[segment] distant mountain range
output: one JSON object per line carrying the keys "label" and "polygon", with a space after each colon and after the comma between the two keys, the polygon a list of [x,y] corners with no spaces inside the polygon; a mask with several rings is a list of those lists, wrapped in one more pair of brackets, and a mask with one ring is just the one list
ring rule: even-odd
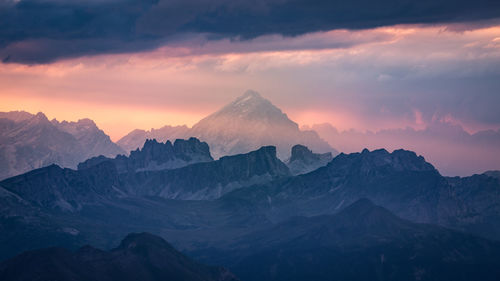
{"label": "distant mountain range", "polygon": [[[211,155],[217,159],[224,156],[246,153],[267,145],[275,145],[279,159],[285,160],[289,158],[292,146],[299,144],[304,145],[316,152],[338,154],[336,150],[332,148],[312,130],[300,130],[297,124],[289,119],[281,110],[255,92],[249,91],[231,103],[200,121],[191,128],[184,126],[167,126],[149,131],[134,130],[115,143],[89,119],[83,119],[76,122],[59,121],[55,120],[49,121],[43,113],[33,114],[21,111],[9,112],[0,112],[0,179],[2,179],[52,164],[56,164],[68,168],[76,168],[77,164],[90,158],[102,156],[109,158],[141,148],[148,139],[163,142],[196,137],[210,145]],[[171,167],[179,167],[190,162],[181,163],[162,163]]]}
{"label": "distant mountain range", "polygon": [[[0,258],[9,257],[22,251],[49,245],[56,245],[74,248],[87,243],[100,247],[108,247],[127,233],[145,231],[162,234],[183,251],[198,253],[203,250],[224,248],[244,235],[284,222],[296,216],[310,217],[335,214],[362,198],[366,198],[400,217],[414,222],[435,224],[500,241],[499,179],[488,175],[480,175],[464,178],[445,178],[422,157],[410,151],[398,150],[391,153],[381,150],[338,155],[326,165],[307,173],[294,176],[284,162],[277,158],[275,148],[267,146],[249,153],[222,158],[218,160],[196,163],[173,169],[147,170],[118,168],[123,162],[110,159],[87,165],[78,170],[64,169],[54,165],[29,172],[0,182]],[[185,142],[183,151],[196,151],[201,155],[210,155],[203,148],[202,142],[192,139]],[[129,157],[136,159],[147,159],[149,149],[142,148]],[[149,141],[150,146],[168,150],[176,146]],[[148,167],[149,162],[131,161]],[[300,148],[307,155],[315,154]],[[294,159],[301,159],[300,152]]]}
{"label": "distant mountain range", "polygon": [[123,137],[116,142],[119,146],[123,148],[127,152],[135,150],[142,147],[144,143],[147,139],[154,139],[160,142],[173,141],[177,139],[182,139],[191,137],[189,133],[190,128],[184,125],[182,126],[171,126],[167,125],[163,127],[158,129],[152,129],[148,131],[138,129],[134,130]]}
{"label": "distant mountain range", "polygon": [[119,246],[109,251],[100,250],[89,246],[85,246],[74,252],[61,248],[56,247],[37,250],[24,253],[7,261],[0,263],[0,280],[9,281],[49,280],[70,281],[91,281],[98,280],[107,281],[118,280],[125,281],[129,280],[154,281],[170,280],[199,281],[235,281],[239,280],[231,273],[222,267],[211,267],[197,263],[176,250],[169,244],[161,238],[147,233],[135,233],[127,235],[122,241]]}
{"label": "distant mountain range", "polygon": [[207,143],[201,142],[195,138],[191,138],[187,140],[178,139],[172,144],[169,140],[164,143],[159,142],[155,139],[151,140],[147,139],[142,148],[132,151],[129,156],[119,155],[113,159],[103,156],[94,157],[78,164],[78,170],[86,169],[106,161],[111,162],[116,166],[118,173],[172,169],[183,167],[192,164],[202,162],[208,162],[213,161]]}
{"label": "distant mountain range", "polygon": [[442,174],[453,176],[466,176],[492,169],[500,169],[500,130],[484,130],[471,134],[459,125],[443,121],[435,120],[424,129],[417,130],[412,128],[396,129],[387,129],[371,132],[372,131],[363,132],[355,130],[340,131],[330,124],[319,124],[303,128],[315,131],[332,146],[345,153],[356,152],[364,148],[373,149],[384,148],[390,150],[403,148],[414,151],[419,154],[424,156],[436,166]]}
{"label": "distant mountain range", "polygon": [[127,174],[125,180],[125,188],[127,192],[142,195],[156,196],[169,199],[198,200],[209,200],[216,199],[231,191],[247,186],[266,183],[281,177],[286,177],[290,175],[288,167],[276,157],[276,148],[272,146],[267,146],[246,154],[241,154],[223,157],[218,160],[211,162],[207,162],[190,165],[178,169],[157,171],[148,171],[131,174]]}
{"label": "distant mountain range", "polygon": [[126,150],[133,150],[139,147],[149,138],[155,138],[162,142],[179,138],[196,137],[209,144],[212,155],[217,159],[223,156],[245,153],[267,145],[276,146],[278,157],[284,160],[289,158],[292,146],[299,144],[305,145],[316,152],[337,154],[338,152],[312,130],[300,130],[297,124],[289,119],[282,111],[255,91],[248,91],[219,110],[201,120],[191,128],[184,126],[173,127],[167,126],[160,129],[148,131],[135,130],[116,142]]}
{"label": "distant mountain range", "polygon": [[59,122],[55,119],[50,122],[42,112],[35,115],[25,112],[1,112],[0,117],[0,179],[19,174],[55,163],[67,167],[75,168],[78,163],[91,157],[100,155],[111,156],[124,153],[124,150],[110,140],[109,136],[99,129],[92,120],[84,119],[74,122]]}
{"label": "distant mountain range", "polygon": [[[249,92],[190,128],[170,127],[149,131],[135,131],[120,142],[127,145],[144,142],[126,154],[89,119],[72,122],[49,121],[42,113],[35,115],[24,112],[0,113],[0,166],[6,167],[4,175],[22,173],[0,181],[0,262],[0,280],[170,280],[320,280],[451,280],[500,280],[500,172],[493,170],[467,177],[445,177],[422,156],[407,150],[364,149],[360,152],[338,154],[313,132],[302,131],[277,108],[255,92]],[[201,136],[169,141],[172,135],[187,133]],[[167,239],[179,252],[159,237],[144,232],[153,233]],[[206,266],[191,259],[228,268]]]}

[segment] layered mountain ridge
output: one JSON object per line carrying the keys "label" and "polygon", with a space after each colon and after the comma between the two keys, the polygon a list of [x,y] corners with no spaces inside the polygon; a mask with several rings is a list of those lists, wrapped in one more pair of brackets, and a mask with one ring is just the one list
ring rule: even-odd
{"label": "layered mountain ridge", "polygon": [[55,120],[49,121],[42,112],[35,115],[25,112],[8,112],[0,114],[0,179],[22,173],[56,163],[65,167],[75,168],[78,163],[91,157],[100,155],[113,156],[124,152],[120,147],[113,143],[107,135],[96,126],[94,122],[88,119],[83,119],[76,122],[59,122]]}
{"label": "layered mountain ridge", "polygon": [[300,130],[297,124],[289,119],[287,115],[258,93],[250,90],[214,113],[202,119],[191,128],[166,126],[157,130],[145,131],[135,130],[117,142],[125,148],[136,148],[153,135],[161,141],[181,137],[196,137],[209,144],[212,154],[216,159],[223,156],[246,153],[267,145],[271,145],[277,147],[277,154],[280,159],[286,159],[290,157],[291,148],[297,144],[302,144],[317,152],[338,154],[336,150],[332,148],[312,130]]}
{"label": "layered mountain ridge", "polygon": [[48,248],[24,253],[0,264],[0,279],[5,281],[14,280],[18,281],[29,280],[75,280],[80,281],[103,280],[138,280],[149,281],[172,280],[199,281],[235,281],[239,280],[230,272],[222,267],[211,267],[197,263],[176,250],[162,238],[148,233],[133,233],[126,236],[117,248],[107,251],[100,250],[89,246],[85,246],[74,252],[61,248]]}
{"label": "layered mountain ridge", "polygon": [[147,140],[141,149],[137,149],[131,152],[129,156],[119,155],[113,159],[102,156],[91,158],[83,162],[78,164],[78,170],[85,169],[106,161],[113,162],[119,173],[154,170],[175,169],[195,163],[213,161],[208,145],[204,142],[200,142],[197,138],[191,138],[187,140],[179,139],[175,140],[173,144],[169,141],[163,143],[159,142],[155,139]]}
{"label": "layered mountain ridge", "polygon": [[[325,165],[307,173],[293,176],[286,164],[277,158],[275,147],[265,146],[249,153],[223,157],[217,160],[190,164],[176,169],[149,170],[131,169],[120,173],[113,158],[75,170],[61,168],[54,165],[0,181],[0,258],[7,258],[22,251],[49,245],[57,245],[74,249],[88,243],[105,249],[118,243],[118,239],[131,232],[149,231],[167,237],[175,247],[198,259],[224,265],[249,280],[280,280],[279,276],[294,279],[287,273],[296,271],[298,276],[313,275],[315,268],[319,274],[317,280],[329,280],[323,268],[333,268],[336,261],[347,261],[340,268],[351,268],[353,272],[368,272],[361,280],[374,280],[383,254],[390,268],[402,268],[400,273],[386,269],[388,274],[398,280],[414,280],[413,268],[424,268],[427,276],[438,276],[443,280],[461,280],[470,280],[468,273],[493,272],[497,265],[493,261],[482,259],[483,254],[495,257],[495,242],[441,230],[445,227],[500,241],[498,199],[500,181],[491,173],[465,178],[445,178],[421,156],[406,150],[387,151],[383,149],[338,155]],[[175,145],[150,140],[146,147],[134,153],[138,163],[147,163],[157,156],[172,155],[162,153]],[[209,155],[200,140],[182,140],[182,153],[194,152]],[[300,145],[294,154],[294,161],[303,160],[315,154]],[[467,272],[449,269],[472,260],[473,267],[463,267]],[[357,275],[343,275],[335,270],[331,272],[355,280]],[[415,223],[435,224],[440,226],[422,226]],[[393,263],[397,257],[403,257],[401,263]],[[475,271],[480,264],[485,266],[482,271]],[[416,254],[422,258],[417,261],[411,258]],[[272,259],[277,267],[268,267]],[[471,259],[463,259],[456,251]],[[358,259],[358,267],[350,267]],[[431,268],[423,260],[431,260]],[[485,274],[485,281],[493,275]]]}
{"label": "layered mountain ridge", "polygon": [[170,139],[172,141],[176,139],[190,138],[188,131],[191,129],[184,125],[182,126],[171,126],[167,125],[158,129],[152,129],[148,131],[136,129],[126,135],[116,142],[118,145],[128,152],[135,150],[143,146],[145,140],[151,139],[155,139],[160,142],[166,142]]}
{"label": "layered mountain ridge", "polygon": [[319,154],[321,153],[315,153],[307,147],[299,144],[292,147],[290,159],[286,163],[290,170],[293,175],[295,175],[307,173],[317,169],[318,168],[324,166],[333,159],[332,153],[330,152]]}
{"label": "layered mountain ridge", "polygon": [[216,199],[231,191],[247,186],[265,183],[278,178],[290,176],[289,168],[276,157],[276,148],[272,146],[267,146],[248,153],[230,156],[225,156],[215,161],[211,162],[199,163],[176,169],[168,170],[136,173],[127,178],[127,190],[133,193],[136,192],[143,195],[153,195],[165,198],[189,200],[211,200]]}
{"label": "layered mountain ridge", "polygon": [[462,233],[431,225],[418,224],[399,218],[386,209],[375,205],[367,199],[360,199],[336,214],[311,217],[297,217],[263,230],[252,233],[239,239],[225,251],[215,252],[205,252],[202,260],[213,260],[226,265],[244,280],[332,280],[332,275],[337,280],[469,280],[479,278],[483,280],[495,280],[500,274],[498,257],[500,257],[500,243],[490,241]]}

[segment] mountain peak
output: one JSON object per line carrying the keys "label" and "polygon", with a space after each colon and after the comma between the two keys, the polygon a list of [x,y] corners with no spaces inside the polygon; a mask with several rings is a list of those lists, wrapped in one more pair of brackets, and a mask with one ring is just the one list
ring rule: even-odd
{"label": "mountain peak", "polygon": [[500,179],[500,171],[498,170],[489,170],[491,171],[487,171],[483,173],[484,175],[495,178]]}
{"label": "mountain peak", "polygon": [[49,123],[49,121],[45,114],[41,112],[39,112],[35,115],[33,115],[33,116],[30,120],[29,118],[29,123],[34,125],[35,124],[44,124]]}
{"label": "mountain peak", "polygon": [[249,90],[215,113],[205,119],[216,118],[224,118],[244,120],[248,122],[264,121],[270,123],[278,122],[284,124],[292,125],[298,128],[298,125],[294,122],[288,119],[287,115],[282,112],[279,108],[274,105],[268,100],[255,91]]}
{"label": "mountain peak", "polygon": [[379,149],[371,151],[364,149],[361,153],[341,154],[334,158],[328,165],[336,170],[351,170],[356,169],[360,172],[365,174],[378,169],[384,169],[388,168],[394,171],[436,171],[434,167],[421,156],[418,156],[415,152],[401,149],[395,150],[391,153],[384,149]]}
{"label": "mountain peak", "polygon": [[169,249],[173,249],[170,244],[160,237],[149,233],[144,232],[142,233],[131,233],[126,236],[122,241],[118,249],[128,249],[141,248],[145,248],[153,250],[165,249],[165,248]]}
{"label": "mountain peak", "polygon": [[97,127],[97,126],[94,121],[88,118],[82,118],[84,119],[79,119],[76,123],[81,125],[82,126]]}
{"label": "mountain peak", "polygon": [[298,144],[294,146],[293,146],[291,151],[291,155],[290,162],[292,162],[296,160],[307,160],[316,158],[320,158],[315,154],[307,147],[303,145]]}
{"label": "mountain peak", "polygon": [[308,145],[317,151],[324,152],[333,150],[330,146],[316,135],[309,132],[304,132],[299,130],[298,124],[288,118],[286,114],[267,99],[263,97],[257,92],[249,90],[214,113],[201,120],[192,127],[191,134],[207,142],[216,157],[243,153],[257,149],[262,146],[267,145],[272,145],[277,147],[278,155],[284,160],[290,153],[290,148],[297,143],[302,143]]}
{"label": "mountain peak", "polygon": [[356,201],[342,210],[341,213],[367,213],[372,212],[375,208],[379,207],[376,205],[370,200],[366,198],[361,198]]}
{"label": "mountain peak", "polygon": [[258,92],[251,90],[247,90],[243,95],[237,98],[234,102],[236,104],[241,104],[250,101],[266,101],[266,99],[261,96]]}
{"label": "mountain peak", "polygon": [[34,115],[25,111],[12,111],[8,112],[0,112],[0,118],[5,118],[11,120],[15,122],[19,122],[22,121],[27,120],[33,117]]}
{"label": "mountain peak", "polygon": [[306,173],[313,171],[320,167],[327,165],[327,163],[331,161],[333,157],[331,152],[323,153],[315,153],[307,147],[303,145],[298,144],[293,146],[291,150],[291,158],[286,162],[291,171],[294,175]]}

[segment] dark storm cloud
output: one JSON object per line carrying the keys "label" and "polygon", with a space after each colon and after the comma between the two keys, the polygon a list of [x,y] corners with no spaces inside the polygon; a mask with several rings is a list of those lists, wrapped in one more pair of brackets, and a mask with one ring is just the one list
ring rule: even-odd
{"label": "dark storm cloud", "polygon": [[44,63],[63,58],[106,53],[115,53],[146,50],[165,44],[183,34],[192,33],[206,33],[211,38],[230,38],[236,40],[243,40],[269,34],[278,34],[290,36],[339,28],[358,29],[397,24],[412,23],[427,23],[468,22],[495,18],[500,16],[500,1],[495,0],[463,1],[442,0],[404,1],[385,0],[379,1],[363,0],[341,1],[311,0],[275,0],[271,1],[185,0],[118,0],[96,1],[32,0],[0,0],[0,58],[5,62]]}

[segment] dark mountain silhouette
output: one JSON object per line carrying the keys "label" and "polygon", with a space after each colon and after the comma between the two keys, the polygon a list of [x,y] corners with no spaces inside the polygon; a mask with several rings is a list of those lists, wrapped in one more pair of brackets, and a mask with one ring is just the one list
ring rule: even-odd
{"label": "dark mountain silhouette", "polygon": [[[500,235],[496,227],[488,229],[475,227],[478,221],[499,225],[496,219],[484,209],[478,209],[474,204],[486,204],[486,202],[477,203],[478,197],[459,196],[459,191],[429,163],[422,157],[410,151],[398,150],[390,153],[383,149],[370,152],[365,149],[362,153],[341,154],[336,157],[326,166],[309,173],[259,186],[239,189],[227,195],[223,200],[242,200],[257,208],[273,221],[280,221],[290,216],[309,216],[334,213],[361,198],[368,198],[376,204],[384,207],[401,217],[415,222],[432,223],[475,233],[482,236],[498,239]],[[466,185],[474,192],[484,195],[489,202],[485,206],[496,205],[496,194],[488,198],[487,193],[498,193],[499,187],[493,186],[489,189],[482,189],[480,185],[472,186]]]}
{"label": "dark mountain silhouette", "polygon": [[385,129],[377,131],[368,131],[364,132],[351,129],[352,130],[341,131],[327,123],[303,128],[314,130],[332,146],[345,153],[349,153],[359,151],[364,148],[373,149],[383,147],[389,150],[403,148],[414,151],[433,163],[443,175],[452,176],[468,176],[476,173],[480,173],[488,169],[500,169],[500,135],[500,130],[484,130],[471,134],[459,125],[440,120],[433,120],[425,129],[417,130],[412,128],[396,129]]}
{"label": "dark mountain silhouette", "polygon": [[290,160],[285,161],[290,170],[292,174],[296,175],[310,172],[320,167],[324,166],[333,159],[331,152],[324,153],[322,154],[314,153],[309,149],[305,146],[301,145],[296,145],[292,147]]}
{"label": "dark mountain silhouette", "polygon": [[254,184],[267,182],[280,177],[285,177],[290,175],[289,170],[286,165],[276,157],[276,147],[268,146],[249,153],[223,157],[218,160],[211,162],[200,163],[173,170],[169,170],[137,173],[131,175],[126,179],[128,192],[144,195],[153,195],[166,198],[178,199],[201,200],[205,200],[216,199],[229,192],[236,189]]}
{"label": "dark mountain silhouette", "polygon": [[177,139],[189,138],[189,130],[191,129],[184,125],[182,126],[171,126],[167,125],[163,127],[158,129],[152,129],[148,131],[136,129],[126,135],[116,142],[121,147],[127,152],[135,150],[142,147],[144,144],[145,140],[151,139],[155,139],[160,142],[166,142],[169,140],[173,141]]}
{"label": "dark mountain silhouette", "polygon": [[483,236],[494,239],[499,239],[500,225],[496,222],[500,221],[500,179],[495,172],[490,171],[483,174],[466,177],[451,177],[447,178],[456,197],[465,202],[469,210],[467,220],[467,230],[477,233],[481,233]]}
{"label": "dark mountain silhouette", "polygon": [[336,215],[331,215],[312,217],[298,217],[264,230],[245,236],[229,247],[230,250],[215,253],[204,259],[223,263],[244,280],[338,280],[497,280],[500,276],[500,243],[487,240],[436,226],[414,223],[398,218],[389,211],[372,203],[366,199],[361,199],[348,206]]}
{"label": "dark mountain silhouette", "polygon": [[191,138],[187,140],[178,139],[172,144],[169,140],[161,144],[154,139],[150,140],[146,140],[142,148],[131,151],[129,156],[119,155],[113,159],[102,156],[91,158],[77,165],[79,170],[88,168],[105,161],[110,161],[115,165],[119,173],[154,170],[174,169],[195,163],[213,161],[208,146],[205,142],[201,142],[195,138]]}
{"label": "dark mountain silhouette", "polygon": [[115,166],[109,162],[104,162],[87,169],[78,171],[53,165],[31,171],[25,174],[10,178],[0,182],[0,186],[7,191],[17,195],[24,200],[41,207],[66,211],[75,211],[80,209],[84,204],[97,204],[104,199],[118,195],[123,193],[116,188],[119,184],[118,174]]}
{"label": "dark mountain silhouette", "polygon": [[232,274],[223,268],[206,266],[193,261],[176,250],[162,238],[146,233],[133,234],[127,236],[117,248],[107,251],[97,249],[90,246],[86,246],[74,252],[61,248],[50,248],[26,252],[0,264],[0,279],[5,281],[42,280],[72,281],[115,280],[125,281],[130,280],[155,281],[165,280],[194,281],[234,281],[239,280]]}
{"label": "dark mountain silhouette", "polygon": [[317,152],[331,152],[337,155],[337,151],[332,148],[312,130],[300,130],[297,124],[291,120],[278,108],[255,91],[247,91],[241,96],[214,113],[201,120],[188,130],[184,127],[167,127],[149,132],[135,130],[117,142],[125,148],[137,147],[137,144],[152,136],[162,141],[182,137],[196,137],[209,144],[212,154],[216,159],[225,156],[244,153],[255,150],[263,146],[276,146],[279,159],[289,159],[291,147],[297,144],[303,144]]}
{"label": "dark mountain silhouette", "polygon": [[489,170],[491,171],[487,171],[483,173],[485,175],[499,179],[500,179],[500,171],[496,170]]}
{"label": "dark mountain silhouette", "polygon": [[[189,141],[177,140],[173,146],[168,142],[163,144],[152,141],[147,142],[142,150],[133,151],[129,157],[119,156],[115,159],[95,158],[81,164],[79,170],[64,169],[56,165],[52,165],[1,181],[0,186],[6,191],[16,194],[24,200],[41,207],[73,212],[81,209],[83,205],[90,205],[101,204],[117,197],[130,196],[155,196],[176,199],[193,199],[200,200],[215,199],[232,190],[258,183],[264,183],[280,177],[286,177],[290,175],[287,166],[277,158],[275,148],[270,146],[245,154],[223,157],[219,160],[194,164],[180,168],[149,171],[145,170],[154,162],[157,168],[163,161],[172,159],[186,161],[196,159],[211,160],[207,144],[202,143],[192,137]],[[144,167],[143,171],[138,171],[138,167]]]}
{"label": "dark mountain silhouette", "polygon": [[0,182],[0,229],[12,230],[0,233],[0,257],[9,257],[24,250],[51,245],[57,245],[72,248],[85,243],[108,249],[127,233],[145,231],[163,234],[180,250],[192,252],[206,248],[223,249],[247,234],[286,221],[295,216],[314,216],[335,214],[363,197],[403,218],[416,222],[435,224],[493,239],[500,240],[497,204],[498,183],[496,178],[483,175],[485,179],[477,182],[459,178],[457,183],[440,175],[425,159],[410,151],[398,150],[391,153],[381,150],[339,155],[325,166],[306,174],[291,176],[286,165],[279,160],[273,147],[264,147],[254,152],[222,158],[215,161],[192,164],[178,169],[119,173],[111,160],[77,171],[51,166]]}

